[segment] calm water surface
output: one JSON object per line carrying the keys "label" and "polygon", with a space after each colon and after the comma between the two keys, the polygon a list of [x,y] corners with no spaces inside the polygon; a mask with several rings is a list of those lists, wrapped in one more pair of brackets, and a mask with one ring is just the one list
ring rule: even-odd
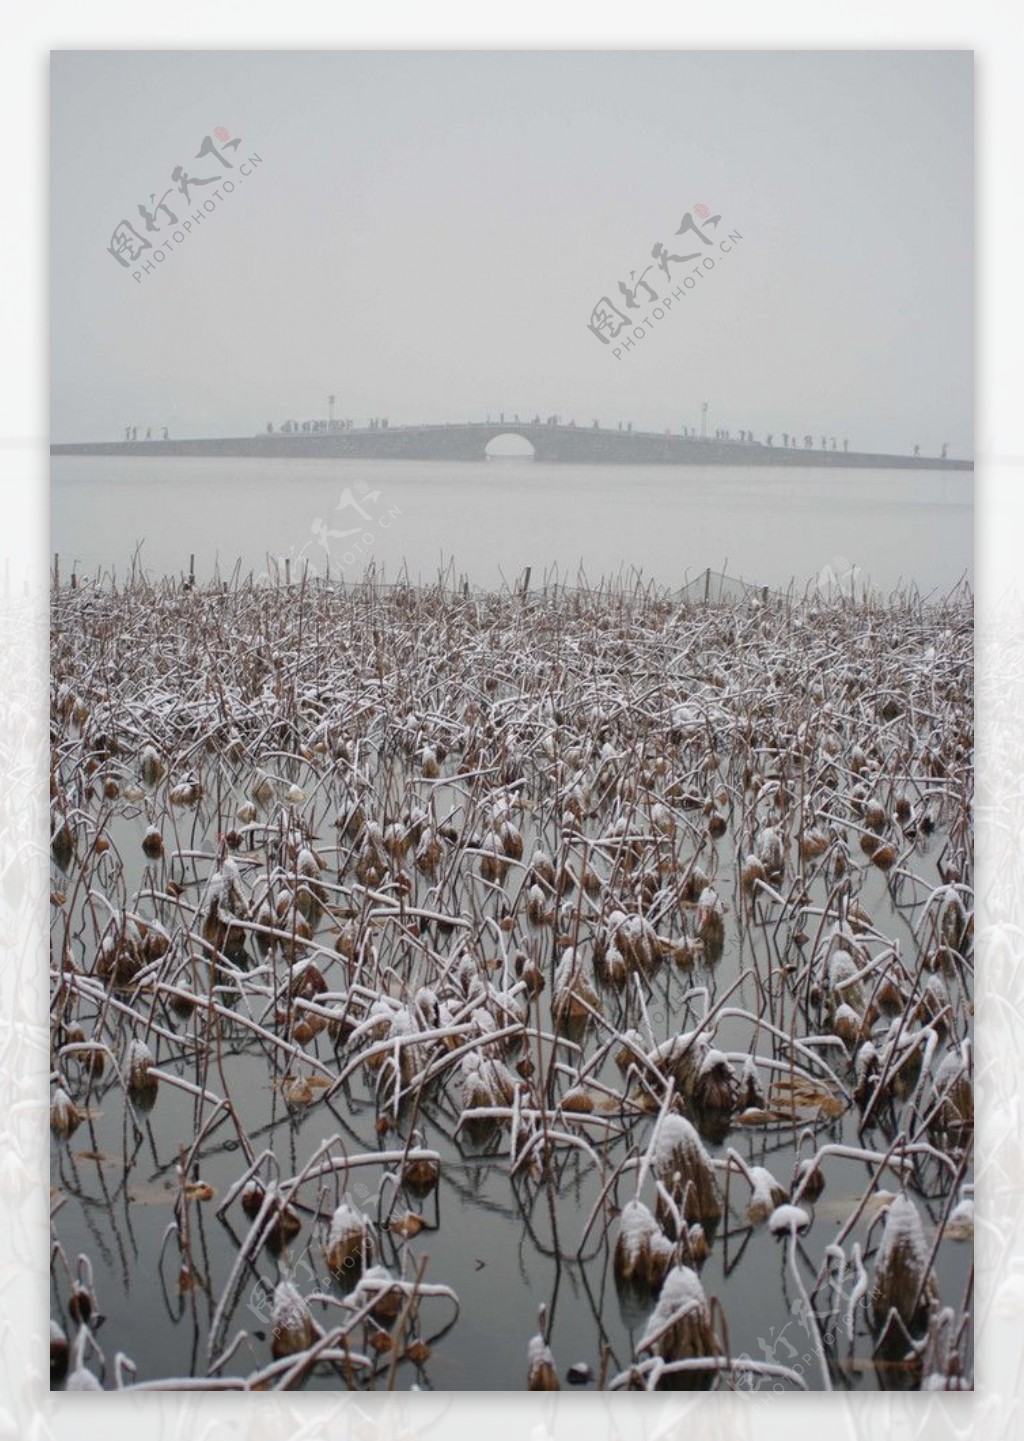
{"label": "calm water surface", "polygon": [[591,579],[638,570],[661,585],[680,585],[709,566],[760,584],[804,586],[830,568],[840,578],[858,566],[857,577],[885,591],[911,580],[924,592],[947,590],[965,576],[973,582],[973,473],[752,467],[642,467],[532,464],[194,458],[54,457],[51,463],[51,550],[60,553],[62,571],[124,573],[135,550],[151,577],[187,570],[192,553],[200,580],[241,562],[242,574],[274,571],[273,557],[357,580],[372,561],[391,579],[406,568],[411,579],[432,579],[449,564],[475,586],[490,587],[519,576],[529,564],[537,581],[554,573],[571,585],[582,568]]}

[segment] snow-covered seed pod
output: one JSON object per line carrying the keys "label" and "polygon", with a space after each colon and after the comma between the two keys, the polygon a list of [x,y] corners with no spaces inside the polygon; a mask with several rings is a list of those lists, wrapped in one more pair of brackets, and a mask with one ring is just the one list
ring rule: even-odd
{"label": "snow-covered seed pod", "polygon": [[402,1172],[403,1185],[416,1196],[426,1196],[437,1187],[440,1175],[440,1161],[433,1157],[419,1157],[407,1161]]}
{"label": "snow-covered seed pod", "polygon": [[503,852],[511,860],[521,860],[524,849],[524,843],[522,833],[507,819],[500,825],[499,835]]}
{"label": "snow-covered seed pod", "polygon": [[865,1107],[873,1096],[881,1080],[881,1066],[877,1049],[871,1040],[865,1040],[855,1052],[855,1084],[853,1092],[854,1099],[858,1106]]}
{"label": "snow-covered seed pod", "polygon": [[436,874],[443,852],[441,843],[437,835],[431,830],[425,830],[417,844],[414,857],[414,865],[417,871],[429,878],[433,878]]}
{"label": "snow-covered seed pod", "polygon": [[825,1177],[815,1157],[804,1157],[797,1162],[794,1168],[791,1190],[791,1199],[795,1204],[804,1199],[812,1204],[821,1194],[825,1186]]}
{"label": "snow-covered seed pod", "polygon": [[323,863],[313,850],[304,847],[299,850],[296,860],[296,871],[298,879],[295,895],[296,907],[314,932],[323,915],[327,899],[327,892],[320,879],[320,873],[323,868]]}
{"label": "snow-covered seed pod", "polygon": [[523,952],[517,952],[514,964],[517,978],[523,982],[526,987],[527,996],[531,1000],[542,992],[546,983],[542,970],[534,959]]}
{"label": "snow-covered seed pod", "polygon": [[595,973],[602,984],[622,988],[627,982],[630,969],[623,954],[615,942],[603,943],[595,952],[594,965]]}
{"label": "snow-covered seed pod", "polygon": [[836,1008],[832,1020],[832,1030],[847,1046],[852,1048],[860,1037],[863,1026],[863,1018],[851,1007],[844,1003]]}
{"label": "snow-covered seed pod", "polygon": [[297,1354],[307,1350],[312,1344],[316,1335],[316,1327],[308,1305],[291,1280],[284,1279],[275,1288],[271,1314],[272,1352],[275,1358]]}
{"label": "snow-covered seed pod", "polygon": [[811,1223],[811,1217],[805,1209],[783,1200],[768,1217],[768,1226],[772,1234],[778,1237],[800,1234],[807,1230]]}
{"label": "snow-covered seed pod", "polygon": [[664,803],[658,802],[651,808],[651,821],[653,829],[662,835],[671,838],[676,834],[676,821],[673,813]]}
{"label": "snow-covered seed pod", "polygon": [[258,1178],[250,1178],[243,1188],[240,1199],[241,1206],[245,1214],[252,1220],[260,1212],[265,1196],[265,1188]]}
{"label": "snow-covered seed pod", "polygon": [[801,859],[806,861],[818,858],[828,849],[828,838],[822,829],[814,824],[804,830],[800,840],[800,851]]}
{"label": "snow-covered seed pod", "polygon": [[140,770],[141,776],[146,785],[152,787],[156,786],[166,773],[166,765],[156,749],[152,744],[147,744],[143,749],[140,756]]}
{"label": "snow-covered seed pod", "polygon": [[562,1111],[589,1114],[594,1111],[595,1105],[593,1096],[583,1085],[577,1085],[569,1089],[563,1096],[560,1104]]}
{"label": "snow-covered seed pod", "polygon": [[539,849],[534,851],[530,861],[529,870],[529,879],[551,889],[555,883],[555,868],[552,860],[546,851]]}
{"label": "snow-covered seed pod", "polygon": [[373,1260],[376,1249],[372,1225],[369,1217],[343,1201],[334,1212],[331,1220],[325,1252],[325,1258],[330,1269],[338,1278],[354,1277]]}
{"label": "snow-covered seed pod", "polygon": [[257,770],[254,774],[250,787],[250,795],[257,804],[264,807],[272,804],[277,795],[277,783],[262,770]]}
{"label": "snow-covered seed pod", "polygon": [[155,825],[150,825],[145,832],[141,845],[144,853],[149,859],[157,859],[164,854],[164,841],[161,833]]}
{"label": "snow-covered seed pod", "polygon": [[928,1267],[929,1249],[917,1207],[903,1192],[895,1197],[886,1210],[882,1239],[875,1259],[874,1276],[870,1299],[872,1325],[877,1334],[883,1330],[891,1311],[895,1311],[900,1320],[911,1334],[919,1334],[926,1324],[929,1313],[939,1300],[934,1277]]}
{"label": "snow-covered seed pod", "polygon": [[[650,1353],[671,1361],[717,1356],[720,1350],[720,1343],[712,1328],[709,1303],[696,1272],[687,1266],[679,1266],[670,1271],[665,1280],[657,1304],[637,1345],[637,1354]],[[672,1381],[681,1389],[708,1389],[717,1373],[711,1368],[688,1370],[674,1374]]]}
{"label": "snow-covered seed pod", "polygon": [[578,950],[569,947],[564,954],[556,972],[553,990],[552,1013],[557,1026],[589,1020],[592,1011],[601,1012],[600,1001],[593,983],[591,965]]}
{"label": "snow-covered seed pod", "polygon": [[974,1123],[974,1095],[968,1062],[963,1054],[951,1050],[944,1057],[935,1074],[933,1085],[933,1104],[938,1103],[934,1123],[935,1130],[956,1134],[969,1130]]}
{"label": "snow-covered seed pod", "polygon": [[152,1108],[158,1092],[159,1078],[154,1072],[156,1063],[152,1051],[144,1041],[134,1038],[128,1045],[125,1060],[125,1069],[129,1092],[137,1108],[147,1110]]}
{"label": "snow-covered seed pod", "polygon": [[503,883],[508,871],[508,864],[501,837],[498,833],[491,831],[484,836],[480,843],[479,870],[483,879],[498,884]]}
{"label": "snow-covered seed pod", "polygon": [[244,892],[236,863],[228,857],[210,876],[201,902],[202,926],[201,932],[204,942],[220,955],[237,964],[244,964],[247,958],[245,946],[246,931],[236,922],[248,914],[250,903]]}
{"label": "snow-covered seed pod", "polygon": [[858,977],[858,966],[853,955],[847,950],[837,949],[832,951],[827,966],[830,1011],[834,1014],[842,1006],[850,1007],[856,1012],[862,1012],[865,1004],[865,999],[862,984]]}
{"label": "snow-covered seed pod", "polygon": [[405,826],[400,821],[393,821],[386,826],[383,833],[383,846],[388,855],[394,860],[400,862],[405,856],[409,843],[409,836]]}
{"label": "snow-covered seed pod", "polygon": [[759,857],[753,854],[748,854],[742,865],[740,873],[740,882],[743,893],[749,895],[756,895],[760,884],[767,881],[767,872],[763,862]]}
{"label": "snow-covered seed pod", "polygon": [[[659,1130],[652,1158],[652,1167],[655,1175],[669,1193],[687,1223],[698,1222],[706,1226],[714,1225],[722,1216],[722,1199],[710,1158],[695,1128],[685,1117],[670,1112],[664,1119]],[[658,1208],[658,1215],[663,1224],[671,1223],[671,1212],[661,1203]]]}
{"label": "snow-covered seed pod", "polygon": [[755,852],[764,867],[768,882],[776,887],[783,880],[785,864],[785,849],[781,834],[774,826],[766,826],[760,830],[756,839]]}
{"label": "snow-covered seed pod", "polygon": [[884,807],[877,800],[869,800],[864,803],[863,814],[863,819],[868,828],[878,835],[882,834],[886,828],[887,818]]}
{"label": "snow-covered seed pod", "polygon": [[644,1286],[653,1290],[658,1288],[672,1263],[674,1252],[673,1247],[650,1211],[640,1200],[634,1198],[624,1206],[620,1215],[614,1257],[614,1269],[616,1280],[621,1284],[631,1283]]}
{"label": "snow-covered seed pod", "polygon": [[530,1339],[528,1346],[528,1367],[527,1390],[532,1391],[556,1391],[560,1389],[555,1361],[546,1337],[546,1306],[539,1307],[540,1331]]}
{"label": "snow-covered seed pod", "polygon": [[974,1203],[973,1196],[961,1193],[962,1198],[949,1214],[942,1231],[943,1239],[955,1241],[966,1241],[973,1240],[974,1232]]}
{"label": "snow-covered seed pod", "polygon": [[628,1072],[631,1067],[639,1067],[643,1065],[643,1059],[646,1055],[646,1048],[643,1037],[638,1030],[631,1028],[619,1033],[619,1045],[614,1054],[614,1059],[617,1067],[623,1073]]}
{"label": "snow-covered seed pod", "polygon": [[52,1133],[59,1139],[65,1139],[73,1133],[82,1120],[82,1115],[72,1101],[66,1090],[58,1086],[54,1092],[50,1105],[50,1125]]}
{"label": "snow-covered seed pod", "polygon": [[367,1303],[371,1303],[370,1314],[381,1325],[390,1325],[397,1317],[405,1301],[405,1293],[387,1268],[378,1264],[365,1269],[348,1301],[348,1305],[354,1310],[362,1310]]}
{"label": "snow-covered seed pod", "polygon": [[737,1105],[740,1110],[755,1109],[763,1109],[765,1105],[765,1096],[753,1057],[748,1055],[745,1060],[737,1097]]}
{"label": "snow-covered seed pod", "polygon": [[66,871],[69,867],[76,853],[76,840],[75,831],[70,821],[64,820],[55,830],[51,839],[51,854],[60,869]]}
{"label": "snow-covered seed pod", "polygon": [[731,1064],[723,1053],[710,1046],[702,1058],[692,1093],[692,1100],[699,1112],[712,1115],[728,1115],[735,1109],[738,1096],[738,1084]]}
{"label": "snow-covered seed pod", "polygon": [[700,1223],[694,1223],[688,1229],[685,1240],[685,1247],[689,1254],[690,1260],[694,1266],[699,1266],[705,1261],[710,1253],[710,1243],[704,1228]]}
{"label": "snow-covered seed pod", "polygon": [[770,1171],[763,1167],[751,1167],[749,1174],[751,1192],[746,1211],[746,1219],[753,1224],[759,1224],[769,1219],[773,1212],[788,1199],[786,1190],[777,1180]]}
{"label": "snow-covered seed pod", "polygon": [[202,787],[199,781],[193,777],[189,777],[173,786],[168,792],[168,801],[173,807],[188,808],[197,805],[203,795]]}
{"label": "snow-covered seed pod", "polygon": [[554,918],[554,909],[548,902],[548,897],[540,885],[535,883],[529,889],[527,900],[527,915],[531,924],[538,927],[551,924]]}
{"label": "snow-covered seed pod", "polygon": [[724,946],[724,908],[716,890],[708,885],[701,893],[698,901],[696,915],[696,934],[703,943],[706,955],[709,960],[715,960],[720,956]]}
{"label": "snow-covered seed pod", "polygon": [[649,972],[657,967],[661,960],[661,951],[654,927],[644,917],[634,914],[627,915],[620,911],[614,911],[609,918],[610,943],[616,947],[631,970]]}

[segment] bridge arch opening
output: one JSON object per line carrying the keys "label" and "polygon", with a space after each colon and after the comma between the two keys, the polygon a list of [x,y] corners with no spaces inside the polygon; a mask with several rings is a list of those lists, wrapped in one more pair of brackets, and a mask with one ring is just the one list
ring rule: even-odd
{"label": "bridge arch opening", "polygon": [[531,442],[523,435],[512,432],[506,432],[492,437],[485,448],[485,460],[492,461],[529,463],[535,458],[535,449]]}

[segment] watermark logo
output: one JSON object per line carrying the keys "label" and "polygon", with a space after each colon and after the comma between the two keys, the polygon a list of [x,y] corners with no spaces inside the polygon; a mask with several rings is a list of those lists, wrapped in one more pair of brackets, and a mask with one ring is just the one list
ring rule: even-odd
{"label": "watermark logo", "polygon": [[[371,489],[363,480],[357,480],[341,492],[334,511],[343,513],[337,518],[315,517],[310,526],[311,538],[298,549],[292,546],[287,553],[276,554],[273,558],[279,570],[285,569],[295,581],[305,577],[324,579],[332,567],[342,570],[370,560],[379,534],[388,531],[403,512],[397,505],[385,505],[380,489]],[[358,524],[346,526],[343,522],[358,518]],[[259,579],[271,580],[265,571]]]}
{"label": "watermark logo", "polygon": [[[758,1362],[783,1366],[803,1379],[809,1369],[820,1364],[819,1345],[829,1350],[844,1336],[852,1335],[857,1309],[864,1310],[865,1297],[854,1276],[850,1277],[851,1285],[847,1289],[846,1280],[833,1279],[833,1291],[836,1304],[827,1319],[816,1318],[802,1296],[794,1299],[790,1307],[790,1318],[781,1329],[771,1326],[767,1337],[757,1336]],[[787,1390],[777,1376],[738,1367],[734,1384],[739,1391],[762,1393]],[[745,1351],[736,1358],[740,1363],[754,1359]]]}
{"label": "watermark logo", "polygon": [[816,588],[824,597],[853,596],[862,573],[862,568],[858,563],[852,562],[842,555],[838,555],[821,568],[816,577]]}
{"label": "watermark logo", "polygon": [[[716,267],[716,257],[710,252],[716,248],[720,255],[728,254],[743,238],[739,231],[729,231],[719,236],[720,214],[712,214],[707,204],[699,203],[684,215],[674,237],[694,237],[705,249],[677,254],[659,240],[652,247],[651,256],[657,267],[648,264],[642,271],[630,270],[628,281],[619,280],[617,302],[604,294],[593,307],[587,329],[619,360],[649,333],[654,324],[666,318],[674,303],[682,300]],[[692,262],[698,262],[684,274],[672,267],[688,266]],[[625,313],[647,311],[642,317]],[[687,250],[686,243],[677,246],[679,250]],[[655,270],[653,281],[646,279]],[[657,271],[662,272],[664,279],[659,280]]]}
{"label": "watermark logo", "polygon": [[[107,251],[122,268],[131,271],[133,279],[139,284],[167,259],[169,253],[188,238],[218,207],[262,163],[262,157],[254,151],[239,161],[240,136],[232,138],[226,128],[219,126],[202,140],[194,159],[208,161],[204,168],[212,168],[211,157],[224,170],[233,171],[235,179],[221,175],[192,175],[182,164],[176,164],[170,172],[171,184],[157,198],[157,190],[150,192],[148,202],[137,203],[138,223],[123,218],[114,228]],[[196,207],[186,219],[185,214],[192,206]],[[204,188],[212,185],[217,186],[212,192]],[[152,241],[148,236],[160,236]]]}

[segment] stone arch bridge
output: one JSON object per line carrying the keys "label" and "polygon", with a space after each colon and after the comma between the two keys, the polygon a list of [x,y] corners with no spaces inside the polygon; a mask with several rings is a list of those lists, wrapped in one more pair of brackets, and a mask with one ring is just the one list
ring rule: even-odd
{"label": "stone arch bridge", "polygon": [[820,450],[712,440],[656,432],[544,423],[465,422],[461,423],[288,433],[277,432],[234,438],[118,441],[51,445],[51,454],[237,457],[468,461],[484,461],[488,444],[499,436],[513,435],[529,441],[535,461],[560,463],[774,465],[942,469],[973,469],[972,461]]}

